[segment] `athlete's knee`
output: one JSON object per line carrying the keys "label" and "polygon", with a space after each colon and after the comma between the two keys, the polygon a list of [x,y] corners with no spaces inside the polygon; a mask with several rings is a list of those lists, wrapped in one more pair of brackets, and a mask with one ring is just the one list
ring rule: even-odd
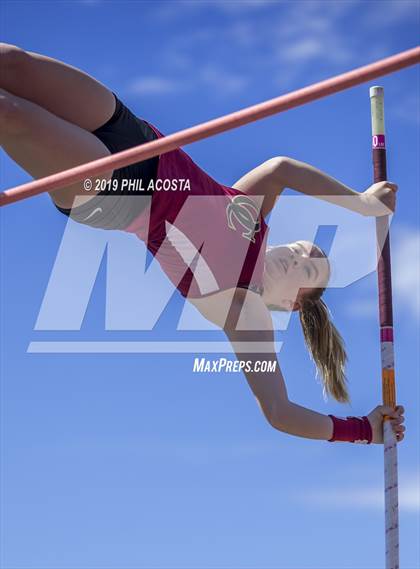
{"label": "athlete's knee", "polygon": [[0,57],[1,65],[3,69],[13,69],[21,67],[21,65],[28,61],[30,57],[29,53],[19,47],[15,45],[4,43],[0,43]]}
{"label": "athlete's knee", "polygon": [[1,69],[0,80],[0,84],[4,85],[8,85],[19,77],[24,81],[24,77],[22,74],[24,68],[30,59],[30,55],[24,50],[14,45],[4,43],[0,43],[0,65]]}
{"label": "athlete's knee", "polygon": [[12,94],[5,90],[0,88],[0,132],[5,135],[18,134],[24,129],[24,114],[20,100]]}

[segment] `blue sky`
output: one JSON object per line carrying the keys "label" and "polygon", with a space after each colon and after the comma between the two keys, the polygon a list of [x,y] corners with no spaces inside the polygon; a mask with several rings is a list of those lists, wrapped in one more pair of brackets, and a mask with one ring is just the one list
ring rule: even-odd
{"label": "blue sky", "polygon": [[[47,196],[39,196],[1,210],[1,390],[2,566],[6,569],[114,568],[375,569],[383,566],[382,448],[312,442],[277,433],[265,423],[242,376],[235,374],[192,374],[195,353],[34,353],[34,342],[183,342],[222,342],[223,334],[205,328],[193,312],[185,313],[180,296],[175,295],[152,330],[119,325],[109,315],[109,286],[121,284],[121,274],[112,283],[106,254],[92,277],[68,267],[59,272],[63,249],[75,245],[70,256],[79,270],[87,251],[98,257],[103,233],[75,226],[54,210]],[[68,2],[2,2],[0,25],[3,41],[61,59],[90,73],[112,88],[133,111],[168,133],[275,96],[417,45],[420,4],[414,1],[202,2],[112,2],[88,0]],[[336,270],[333,285],[325,297],[348,347],[352,405],[344,407],[324,399],[305,348],[296,315],[276,335],[282,346],[279,359],[291,400],[324,413],[365,414],[381,401],[376,280],[372,267],[372,223],[305,199],[297,201],[290,190],[272,216],[271,242],[310,237],[319,224],[318,241],[331,250]],[[407,408],[407,438],[400,447],[401,567],[414,569],[420,566],[417,534],[419,527],[419,249],[419,69],[408,69],[373,82],[385,87],[389,179],[399,184],[398,207],[392,223],[392,248],[398,399]],[[371,83],[187,147],[192,157],[217,180],[230,185],[245,172],[272,156],[287,155],[314,164],[360,192],[371,184],[369,87]],[[121,306],[141,319],[165,281],[155,274],[153,290],[138,287]],[[3,152],[0,156],[1,190],[30,180]],[[132,245],[127,236],[114,238],[113,250],[129,257]],[[79,315],[81,289],[91,284],[86,313]],[[47,329],[55,317],[64,323],[63,329]],[[53,282],[57,288],[53,298],[46,293]],[[346,226],[340,238],[333,225]]]}

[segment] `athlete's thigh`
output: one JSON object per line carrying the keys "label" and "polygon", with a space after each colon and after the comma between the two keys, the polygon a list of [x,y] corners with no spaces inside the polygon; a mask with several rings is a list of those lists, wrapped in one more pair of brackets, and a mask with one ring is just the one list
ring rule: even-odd
{"label": "athlete's thigh", "polygon": [[273,165],[273,160],[268,160],[247,173],[234,183],[232,187],[241,191],[250,196],[262,196],[262,202],[261,213],[263,217],[269,214],[276,202],[284,187],[280,185],[278,176]]}
{"label": "athlete's thigh", "polygon": [[88,131],[92,131],[103,125],[113,114],[115,107],[115,99],[113,93],[101,83],[83,71],[53,58],[36,53],[22,50],[13,46],[2,44],[0,51],[2,59],[1,87],[18,96],[29,100],[41,106],[52,113]]}
{"label": "athlete's thigh", "polygon": [[[2,133],[1,138],[2,147],[12,159],[33,177],[37,179],[109,155],[110,151],[100,140],[91,133],[53,114],[41,107],[29,101],[13,96],[13,102],[17,115],[14,124],[6,134]],[[72,207],[75,196],[82,196],[82,201],[87,201],[94,196],[94,191],[87,194],[83,187],[83,181],[56,191],[51,195],[55,202],[62,207],[67,208]],[[113,175],[111,171],[99,177],[90,178],[94,185],[97,179],[108,179]]]}

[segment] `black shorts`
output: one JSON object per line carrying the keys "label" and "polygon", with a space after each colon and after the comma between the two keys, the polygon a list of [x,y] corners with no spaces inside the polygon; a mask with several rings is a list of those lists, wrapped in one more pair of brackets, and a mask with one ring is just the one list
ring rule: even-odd
{"label": "black shorts", "polygon": [[[64,214],[81,223],[95,227],[106,229],[124,229],[143,211],[150,201],[152,191],[148,192],[147,189],[151,181],[156,179],[159,157],[155,157],[114,170],[111,181],[105,190],[98,192],[95,197],[82,205],[67,209],[55,206]],[[137,117],[114,95],[116,102],[116,107],[112,116],[104,125],[92,132],[113,154],[156,139],[157,135],[145,121]],[[127,183],[123,184],[124,180],[141,181],[141,191],[133,191],[127,187]]]}

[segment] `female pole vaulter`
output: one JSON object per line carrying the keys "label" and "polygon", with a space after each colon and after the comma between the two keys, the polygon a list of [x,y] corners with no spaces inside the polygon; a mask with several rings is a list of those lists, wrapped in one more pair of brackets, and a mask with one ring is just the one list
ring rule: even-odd
{"label": "female pole vaulter", "polygon": [[[231,342],[239,361],[255,363],[262,359],[277,362],[270,310],[298,311],[306,344],[323,380],[324,390],[339,402],[349,401],[345,373],[346,354],[342,338],[332,322],[322,296],[329,279],[329,263],[323,251],[313,243],[303,241],[266,248],[267,226],[265,219],[285,187],[340,205],[343,197],[353,197],[343,202],[363,216],[382,216],[394,211],[397,186],[389,182],[376,183],[360,194],[312,166],[287,157],[272,158],[245,175],[231,187],[219,184],[196,165],[184,151],[176,150],[89,179],[89,184],[102,190],[88,193],[81,182],[50,192],[51,198],[58,209],[78,222],[105,229],[118,229],[133,233],[144,241],[174,285],[207,319],[221,327]],[[163,136],[156,127],[132,114],[112,92],[87,74],[62,62],[6,44],[0,44],[0,145],[12,159],[36,179],[100,158]],[[273,373],[256,372],[257,366],[251,365],[244,373],[265,417],[274,428],[289,434],[318,440],[375,443],[383,443],[383,416],[389,416],[398,440],[404,439],[404,408],[378,406],[366,416],[342,418],[321,414],[290,402],[279,365]],[[159,191],[158,184],[171,186],[171,191]],[[266,346],[264,352],[259,351],[260,342]]]}

